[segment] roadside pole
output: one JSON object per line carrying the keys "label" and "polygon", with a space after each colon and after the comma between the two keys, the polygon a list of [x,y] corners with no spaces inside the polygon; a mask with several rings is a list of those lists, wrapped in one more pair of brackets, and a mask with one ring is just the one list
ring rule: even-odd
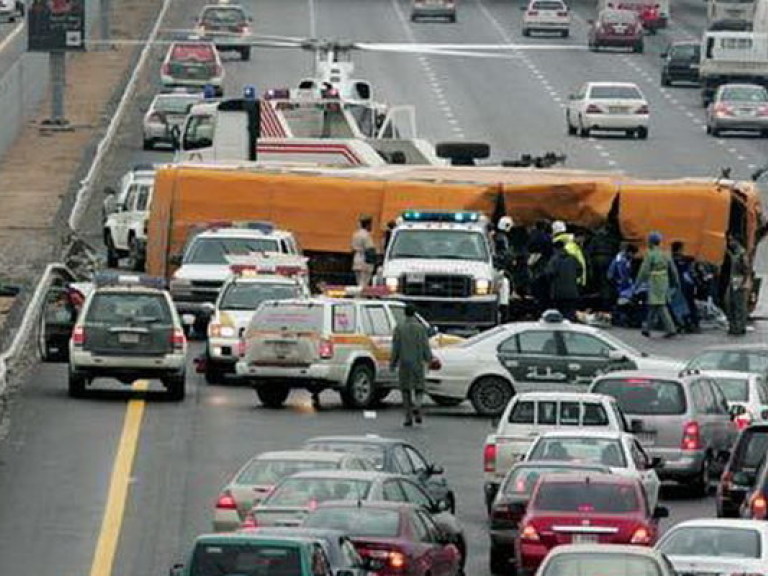
{"label": "roadside pole", "polygon": [[66,52],[59,50],[49,52],[49,66],[52,90],[51,99],[51,114],[50,118],[43,121],[43,125],[47,127],[56,127],[63,128],[69,125],[69,121],[65,117],[66,66]]}

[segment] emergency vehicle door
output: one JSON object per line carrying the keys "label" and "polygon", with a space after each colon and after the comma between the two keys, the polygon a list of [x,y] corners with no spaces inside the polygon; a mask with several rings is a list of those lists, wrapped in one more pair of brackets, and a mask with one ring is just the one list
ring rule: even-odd
{"label": "emergency vehicle door", "polygon": [[67,362],[69,358],[69,341],[71,333],[77,318],[78,311],[73,302],[67,287],[60,284],[55,284],[48,290],[41,314],[38,335],[38,348],[42,362]]}
{"label": "emergency vehicle door", "polygon": [[499,361],[508,371],[514,380],[516,392],[537,391],[561,391],[569,380],[565,357],[562,352],[562,344],[558,331],[536,329],[523,331],[511,336],[500,344],[497,351]]}
{"label": "emergency vehicle door", "polygon": [[388,368],[391,357],[394,326],[386,308],[381,302],[362,305],[362,324],[364,333],[369,337],[372,348],[372,352],[376,360],[378,381],[392,381],[396,375]]}

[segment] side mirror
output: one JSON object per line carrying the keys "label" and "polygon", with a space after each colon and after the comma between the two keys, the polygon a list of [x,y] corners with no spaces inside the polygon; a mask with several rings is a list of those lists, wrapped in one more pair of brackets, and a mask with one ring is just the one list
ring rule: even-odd
{"label": "side mirror", "polygon": [[428,475],[432,476],[433,475],[441,475],[445,472],[442,466],[434,464],[430,464],[427,470]]}
{"label": "side mirror", "polygon": [[174,266],[180,266],[182,263],[183,258],[181,254],[174,254],[169,257],[169,263]]}
{"label": "side mirror", "polygon": [[630,432],[634,434],[641,432],[643,429],[643,424],[642,420],[635,419],[631,419],[629,424],[630,428]]}
{"label": "side mirror", "polygon": [[213,315],[215,311],[215,305],[210,302],[206,302],[201,305],[202,310],[205,314],[209,316]]}
{"label": "side mirror", "polygon": [[740,404],[732,404],[729,408],[729,413],[732,419],[747,412],[746,407]]}
{"label": "side mirror", "polygon": [[660,54],[660,58],[662,59],[666,59],[668,56],[669,55],[665,52],[664,52]]}
{"label": "side mirror", "polygon": [[653,514],[653,518],[658,519],[666,518],[669,517],[669,512],[668,508],[659,506],[658,506],[654,509]]}
{"label": "side mirror", "polygon": [[664,467],[664,461],[661,457],[655,456],[651,458],[650,466],[648,466],[652,469],[659,469]]}
{"label": "side mirror", "polygon": [[628,360],[624,352],[617,350],[608,350],[607,356],[610,361],[622,362]]}
{"label": "side mirror", "polygon": [[169,576],[182,576],[183,574],[184,565],[179,563],[177,563],[172,566],[169,571]]}
{"label": "side mirror", "polygon": [[443,500],[433,502],[430,512],[434,514],[438,514],[444,512],[449,511],[449,505],[447,501]]}

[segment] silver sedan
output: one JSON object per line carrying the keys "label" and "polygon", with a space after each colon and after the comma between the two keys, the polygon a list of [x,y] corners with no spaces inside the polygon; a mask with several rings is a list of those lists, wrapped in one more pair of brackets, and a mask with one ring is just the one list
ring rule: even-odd
{"label": "silver sedan", "polygon": [[174,140],[173,136],[174,128],[180,130],[191,107],[202,100],[202,94],[192,94],[185,92],[179,93],[166,93],[156,95],[153,100],[143,119],[143,148],[147,150],[154,149],[158,143],[173,144]]}
{"label": "silver sedan", "polygon": [[759,131],[762,136],[768,136],[768,90],[763,86],[751,84],[727,84],[719,87],[707,110],[707,133],[716,136],[725,131]]}

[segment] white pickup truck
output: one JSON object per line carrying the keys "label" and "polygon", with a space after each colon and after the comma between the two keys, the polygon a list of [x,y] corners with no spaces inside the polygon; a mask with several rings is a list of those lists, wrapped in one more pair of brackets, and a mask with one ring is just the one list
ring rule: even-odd
{"label": "white pickup truck", "polygon": [[613,397],[600,394],[553,392],[531,392],[516,395],[508,404],[499,422],[496,432],[487,437],[484,448],[484,469],[485,479],[484,488],[486,504],[489,509],[506,474],[513,465],[524,457],[532,443],[540,434],[551,431],[573,428],[595,427],[601,430],[628,431],[627,422],[617,403]]}

